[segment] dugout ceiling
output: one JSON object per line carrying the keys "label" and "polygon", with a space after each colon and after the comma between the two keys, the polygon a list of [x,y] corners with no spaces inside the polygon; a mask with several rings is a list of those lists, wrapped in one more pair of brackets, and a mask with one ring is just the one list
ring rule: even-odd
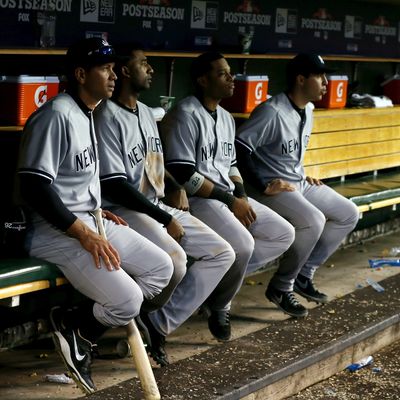
{"label": "dugout ceiling", "polygon": [[369,1],[345,0],[328,1],[320,0],[223,0],[215,1],[184,0],[0,0],[0,47],[67,47],[73,40],[86,36],[103,36],[112,43],[139,39],[148,49],[171,51],[202,51],[213,48],[226,52],[234,53],[242,51],[242,39],[252,37],[250,53],[291,53],[301,51],[311,51],[323,54],[346,54],[354,56],[400,57],[400,0]]}

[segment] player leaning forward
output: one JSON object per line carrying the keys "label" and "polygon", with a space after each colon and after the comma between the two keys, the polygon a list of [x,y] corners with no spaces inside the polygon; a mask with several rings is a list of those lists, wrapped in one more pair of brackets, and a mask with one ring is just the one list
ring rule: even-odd
{"label": "player leaning forward", "polygon": [[[163,297],[166,304],[159,309],[148,313],[142,312],[141,316],[149,331],[150,337],[149,352],[161,366],[169,363],[164,347],[165,337],[173,331],[196,311],[216,286],[235,260],[233,250],[229,244],[205,224],[187,212],[187,199],[184,189],[176,183],[164,168],[163,150],[156,123],[149,107],[138,100],[140,93],[150,88],[153,70],[139,44],[131,44],[120,48],[118,52],[120,59],[116,69],[119,79],[119,86],[115,98],[103,102],[95,112],[96,132],[98,136],[101,162],[101,181],[105,206],[125,219],[142,234],[167,252],[172,258],[175,269],[175,291],[167,290]],[[216,307],[209,319],[210,330],[217,339],[226,340],[230,338],[230,326],[220,318]],[[193,261],[186,272],[186,252]],[[165,185],[169,188],[168,205],[164,201]]]}
{"label": "player leaning forward", "polygon": [[108,327],[126,326],[139,312],[143,298],[150,299],[159,294],[168,283],[172,274],[172,261],[165,252],[128,227],[110,212],[103,213],[105,230],[108,241],[100,235],[93,213],[100,205],[99,162],[92,113],[100,101],[111,96],[114,88],[116,76],[113,71],[114,63],[113,49],[108,43],[99,39],[86,39],[71,46],[67,53],[67,64],[69,79],[69,92],[57,96],[34,113],[26,124],[22,141],[18,170],[22,197],[32,209],[32,228],[27,241],[30,255],[39,257],[57,264],[72,285],[91,300],[90,307],[78,310],[77,315],[68,318],[69,323],[76,322],[80,323],[79,327],[68,324],[67,319],[53,319],[56,331],[54,337],[57,348],[74,379],[85,392],[90,393],[95,390],[90,371],[92,344]]}
{"label": "player leaning forward", "polygon": [[327,81],[325,73],[330,72],[319,55],[300,54],[288,62],[287,71],[288,90],[259,105],[252,113],[249,119],[238,129],[237,148],[239,164],[246,173],[245,180],[251,184],[247,189],[257,200],[274,210],[289,221],[296,229],[295,241],[280,261],[279,267],[272,279],[266,292],[266,296],[287,314],[299,317],[307,315],[307,310],[296,301],[292,290],[314,302],[327,303],[328,297],[316,289],[313,284],[314,272],[337,248],[343,239],[356,225],[358,218],[358,211],[355,205],[316,178],[305,176],[303,161],[312,130],[312,106],[310,102],[321,99],[326,90]]}
{"label": "player leaning forward", "polygon": [[179,102],[175,108],[168,113],[161,123],[161,130],[165,143],[166,165],[179,183],[183,184],[190,196],[189,200],[191,213],[204,222],[231,244],[236,254],[235,262],[206,302],[211,308],[215,303],[215,299],[219,299],[218,306],[222,315],[229,316],[230,302],[239,289],[246,271],[255,270],[282,254],[291,244],[294,238],[294,229],[287,221],[271,210],[246,195],[236,161],[234,144],[235,126],[232,116],[218,104],[221,99],[232,96],[234,87],[229,65],[220,53],[210,52],[201,55],[193,61],[191,72],[197,95],[190,96]]}

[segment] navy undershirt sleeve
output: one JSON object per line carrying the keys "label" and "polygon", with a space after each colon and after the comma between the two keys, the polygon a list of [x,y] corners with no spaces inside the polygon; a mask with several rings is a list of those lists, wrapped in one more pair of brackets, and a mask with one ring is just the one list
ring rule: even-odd
{"label": "navy undershirt sleeve", "polygon": [[112,202],[120,205],[132,210],[144,213],[166,226],[170,223],[172,216],[161,208],[149,201],[146,197],[124,178],[115,178],[113,179],[108,179],[101,182],[102,195]]}
{"label": "navy undershirt sleeve", "polygon": [[181,185],[185,184],[196,171],[195,167],[191,165],[185,164],[179,164],[173,163],[175,164],[170,164],[166,167],[170,173],[180,185]]}
{"label": "navy undershirt sleeve", "polygon": [[253,159],[252,154],[249,150],[238,141],[235,142],[236,148],[236,156],[238,165],[242,176],[244,180],[250,184],[256,189],[262,193],[266,189],[266,185],[264,184],[262,179],[258,176],[256,167]]}
{"label": "navy undershirt sleeve", "polygon": [[28,205],[30,207],[50,223],[64,232],[74,223],[77,218],[64,204],[59,196],[53,188],[50,181],[43,177],[32,174],[19,174],[21,189],[21,196]]}

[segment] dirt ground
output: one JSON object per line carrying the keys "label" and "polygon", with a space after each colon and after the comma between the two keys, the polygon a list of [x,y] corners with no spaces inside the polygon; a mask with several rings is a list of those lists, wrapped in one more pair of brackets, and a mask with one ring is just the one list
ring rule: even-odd
{"label": "dirt ground", "polygon": [[[45,382],[46,374],[62,374],[65,370],[53,348],[51,340],[37,342],[29,347],[19,348],[0,353],[0,400],[74,399],[83,395],[74,384],[62,384]],[[328,294],[331,299],[340,298],[344,295],[367,285],[366,278],[380,281],[399,272],[400,268],[388,267],[372,270],[368,265],[368,258],[380,257],[387,250],[400,245],[399,233],[395,233],[344,249],[338,250],[317,273],[315,280],[318,288]],[[232,320],[233,338],[235,339],[259,330],[274,322],[286,319],[286,317],[264,298],[264,293],[272,272],[267,271],[248,278],[232,304]],[[93,378],[99,390],[112,386],[135,376],[131,358],[119,358],[116,349],[117,343],[124,338],[124,332],[118,328],[109,331],[99,345],[101,358],[95,360],[93,367]],[[203,317],[195,315],[167,339],[167,350],[172,362],[192,356],[218,345],[217,341],[213,339],[207,328],[207,323]],[[304,302],[305,307],[314,307],[313,303]]]}
{"label": "dirt ground", "polygon": [[355,372],[343,371],[326,380],[319,383],[287,399],[289,400],[373,400],[396,400],[400,399],[400,386],[399,382],[400,374],[400,342],[396,342],[373,355],[373,363]]}

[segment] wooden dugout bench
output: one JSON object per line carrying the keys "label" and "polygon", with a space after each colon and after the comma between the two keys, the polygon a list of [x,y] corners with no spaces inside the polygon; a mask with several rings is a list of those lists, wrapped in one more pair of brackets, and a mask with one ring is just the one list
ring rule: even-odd
{"label": "wooden dugout bench", "polygon": [[[400,202],[400,106],[387,108],[349,109],[315,110],[313,132],[305,156],[304,162],[306,174],[323,180],[337,191],[354,202],[362,213],[387,207],[395,208]],[[249,114],[234,114],[239,125],[242,119],[248,118]]]}
{"label": "wooden dugout bench", "polygon": [[[314,128],[305,158],[306,175],[324,179],[326,183],[355,203],[362,214],[384,208],[394,209],[400,201],[400,107],[375,109],[315,110],[314,115]],[[45,261],[32,258],[22,258],[20,259],[0,259],[0,305],[0,320],[7,318],[7,312],[25,307],[22,300],[30,296],[42,296],[37,306],[50,304],[56,292],[73,290],[56,266]],[[16,157],[18,138],[19,129],[14,130],[2,128],[9,133],[0,132],[2,153],[0,159],[2,170],[7,172],[9,181],[6,186],[11,186]],[[249,116],[246,114],[234,114],[238,123]],[[1,325],[0,327],[0,349],[1,345]],[[12,307],[20,304],[21,298],[21,307]]]}
{"label": "wooden dugout bench", "polygon": [[314,113],[314,126],[309,145],[305,155],[305,165],[307,175],[324,179],[337,191],[354,202],[362,213],[386,207],[395,207],[400,201],[400,106],[380,109],[361,109],[321,110]]}

